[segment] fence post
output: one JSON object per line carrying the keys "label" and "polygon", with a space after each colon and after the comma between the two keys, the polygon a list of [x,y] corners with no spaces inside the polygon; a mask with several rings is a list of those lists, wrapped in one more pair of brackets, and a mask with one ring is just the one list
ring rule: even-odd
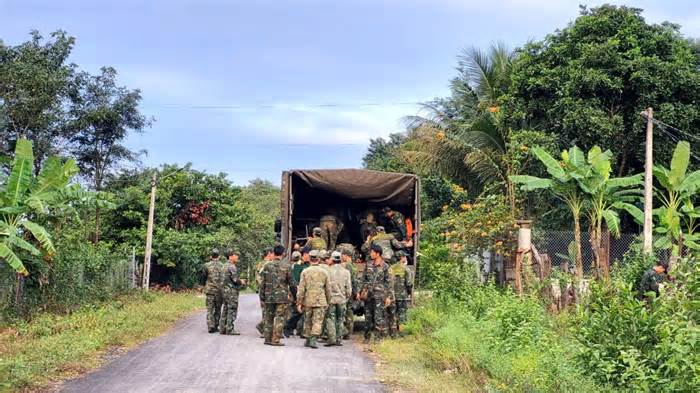
{"label": "fence post", "polygon": [[531,232],[530,225],[533,221],[529,220],[519,220],[516,222],[519,227],[518,236],[518,246],[515,264],[515,287],[518,295],[522,295],[523,291],[522,283],[523,269],[523,264],[531,264]]}

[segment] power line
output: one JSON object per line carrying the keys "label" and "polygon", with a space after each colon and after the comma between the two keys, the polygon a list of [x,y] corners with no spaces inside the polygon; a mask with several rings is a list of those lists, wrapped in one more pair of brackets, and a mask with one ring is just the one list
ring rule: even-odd
{"label": "power line", "polygon": [[[661,127],[657,128],[666,135],[672,140],[677,143],[681,142],[681,139],[667,131],[662,125]],[[697,155],[692,151],[690,151],[690,155],[697,160],[700,161],[700,157]]]}
{"label": "power line", "polygon": [[652,119],[653,122],[663,128],[665,128],[670,129],[687,136],[700,141],[700,137],[696,135],[691,134],[687,132],[677,128],[669,125],[661,121],[656,119]]}

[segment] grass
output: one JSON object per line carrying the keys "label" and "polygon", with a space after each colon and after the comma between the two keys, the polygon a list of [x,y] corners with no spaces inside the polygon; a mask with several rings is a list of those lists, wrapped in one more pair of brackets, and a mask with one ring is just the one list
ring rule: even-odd
{"label": "grass", "polygon": [[201,296],[193,292],[151,292],[146,294],[134,293],[100,305],[84,307],[69,315],[43,314],[28,322],[20,322],[0,328],[0,391],[36,390],[66,378],[78,375],[99,366],[110,352],[127,349],[161,334],[171,327],[174,322],[204,305]]}

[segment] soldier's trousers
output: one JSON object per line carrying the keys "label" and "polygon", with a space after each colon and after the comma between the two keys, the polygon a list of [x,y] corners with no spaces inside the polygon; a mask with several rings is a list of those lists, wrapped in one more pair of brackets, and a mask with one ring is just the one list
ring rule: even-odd
{"label": "soldier's trousers", "polygon": [[354,319],[353,306],[352,308],[353,303],[351,299],[346,305],[345,324],[345,334],[350,335],[352,335],[354,331]]}
{"label": "soldier's trousers", "polygon": [[410,302],[410,300],[396,300],[395,303],[397,316],[400,324],[405,324],[407,321],[407,314]]}
{"label": "soldier's trousers", "polygon": [[303,313],[299,312],[295,304],[293,304],[291,310],[291,316],[287,321],[286,325],[285,326],[285,330],[289,332],[293,332],[297,327],[299,323],[299,322],[303,316]]}
{"label": "soldier's trousers", "polygon": [[321,237],[325,240],[327,245],[327,249],[331,251],[335,250],[335,246],[337,242],[338,232],[338,228],[336,223],[332,222],[321,222],[320,225],[322,232]]}
{"label": "soldier's trousers", "polygon": [[386,307],[386,317],[388,329],[389,334],[393,337],[397,336],[398,330],[398,325],[397,327],[398,319],[397,310],[395,302],[390,305],[390,306]]}
{"label": "soldier's trousers", "polygon": [[365,337],[369,339],[371,331],[375,330],[378,332],[380,337],[382,337],[386,335],[388,329],[386,311],[384,303],[381,299],[376,299],[370,298],[365,301]]}
{"label": "soldier's trousers", "polygon": [[223,303],[219,326],[219,331],[223,334],[231,333],[234,329],[234,323],[237,317],[239,294],[238,290],[230,289],[225,291],[223,297]]}
{"label": "soldier's trousers", "polygon": [[264,327],[265,313],[265,304],[261,299],[260,301],[261,315],[261,319],[259,323],[257,325],[256,323],[256,328],[262,335],[263,333]]}
{"label": "soldier's trousers", "polygon": [[207,320],[207,325],[209,330],[214,330],[218,329],[221,312],[222,300],[221,294],[206,294]]}
{"label": "soldier's trousers", "polygon": [[328,340],[329,343],[334,343],[342,338],[344,334],[344,330],[346,307],[345,302],[340,304],[331,304],[327,312],[326,324],[326,328]]}
{"label": "soldier's trousers", "polygon": [[326,312],[327,307],[306,307],[304,310],[304,337],[317,337],[321,335],[323,322],[325,318]]}
{"label": "soldier's trousers", "polygon": [[286,303],[266,303],[265,306],[264,323],[263,327],[265,342],[272,342],[276,343],[279,342],[282,336],[284,328],[287,305]]}

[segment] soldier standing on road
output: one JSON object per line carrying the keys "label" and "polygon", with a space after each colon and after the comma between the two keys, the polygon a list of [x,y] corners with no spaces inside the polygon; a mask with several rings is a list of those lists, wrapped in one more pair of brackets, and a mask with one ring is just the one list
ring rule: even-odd
{"label": "soldier standing on road", "polygon": [[314,250],[325,250],[327,247],[326,241],[322,238],[322,230],[319,226],[312,229],[312,237],[310,237],[305,245],[310,247]]}
{"label": "soldier standing on road", "polygon": [[224,268],[224,264],[219,261],[220,254],[218,249],[212,249],[210,256],[210,260],[204,265],[204,271],[206,275],[206,283],[204,288],[204,292],[206,296],[207,319],[208,333],[215,333],[218,329],[222,303],[222,275]]}
{"label": "soldier standing on road", "polygon": [[367,262],[363,278],[363,283],[362,298],[365,302],[365,342],[369,342],[375,330],[380,338],[385,338],[388,328],[386,314],[386,308],[391,305],[393,298],[393,290],[388,266],[382,257],[383,248],[376,244],[372,244],[370,251],[370,255],[371,261]]}
{"label": "soldier standing on road", "polygon": [[219,333],[226,335],[240,335],[234,328],[234,323],[237,316],[239,296],[239,289],[246,285],[246,281],[239,278],[237,265],[240,255],[237,251],[228,249],[225,252],[229,264],[224,267],[223,274],[222,290],[223,298],[223,304],[219,327]]}
{"label": "soldier standing on road", "polygon": [[306,269],[302,272],[297,294],[297,306],[299,311],[304,313],[304,335],[306,338],[305,346],[318,349],[317,340],[322,331],[322,327],[328,305],[331,299],[330,279],[328,273],[317,264],[319,264],[318,251],[313,249],[310,254],[310,267]]}
{"label": "soldier standing on road", "polygon": [[348,248],[344,248],[341,253],[341,266],[342,266],[349,271],[351,279],[351,297],[346,304],[345,327],[345,333],[342,338],[346,340],[350,338],[354,331],[354,324],[353,301],[357,300],[358,296],[358,286],[359,286],[356,274],[356,270],[353,263],[353,250]]}
{"label": "soldier standing on road", "polygon": [[290,317],[285,324],[284,336],[288,338],[292,335],[302,315],[296,308],[296,300],[299,282],[302,271],[309,266],[308,260],[310,249],[305,247],[301,253],[297,251],[292,253],[292,287],[291,285],[292,300],[290,313]]}
{"label": "soldier standing on road", "polygon": [[392,264],[389,270],[392,278],[394,294],[394,302],[390,310],[389,330],[392,337],[395,337],[400,331],[400,325],[405,324],[407,319],[407,311],[413,289],[413,276],[411,271],[407,265],[407,255],[404,251],[400,250],[395,255],[400,259],[396,263]]}
{"label": "soldier standing on road", "polygon": [[388,220],[387,231],[389,234],[393,234],[397,240],[402,241],[406,240],[407,232],[405,218],[400,212],[394,210],[389,207],[386,207],[382,210]]}
{"label": "soldier standing on road", "polygon": [[[272,248],[266,248],[263,252],[263,259],[256,264],[255,269],[255,275],[258,292],[260,292],[261,285],[262,281],[262,270],[266,264],[274,259],[274,254]],[[264,337],[263,332],[263,323],[265,316],[265,304],[261,299],[260,303],[261,313],[261,318],[260,323],[256,324],[256,328],[260,334],[260,338]]]}
{"label": "soldier standing on road", "polygon": [[329,273],[331,289],[331,296],[329,310],[327,313],[326,327],[328,338],[325,346],[341,346],[344,333],[345,315],[347,302],[351,299],[352,291],[350,272],[341,265],[341,252],[335,250],[331,256],[332,264],[329,269]]}
{"label": "soldier standing on road", "polygon": [[274,247],[274,259],[265,265],[262,272],[262,279],[260,293],[260,299],[265,305],[263,332],[266,345],[279,346],[285,345],[279,341],[283,334],[285,322],[286,308],[291,298],[290,287],[292,282],[291,269],[288,260],[282,258],[285,251],[284,246],[278,245]]}

